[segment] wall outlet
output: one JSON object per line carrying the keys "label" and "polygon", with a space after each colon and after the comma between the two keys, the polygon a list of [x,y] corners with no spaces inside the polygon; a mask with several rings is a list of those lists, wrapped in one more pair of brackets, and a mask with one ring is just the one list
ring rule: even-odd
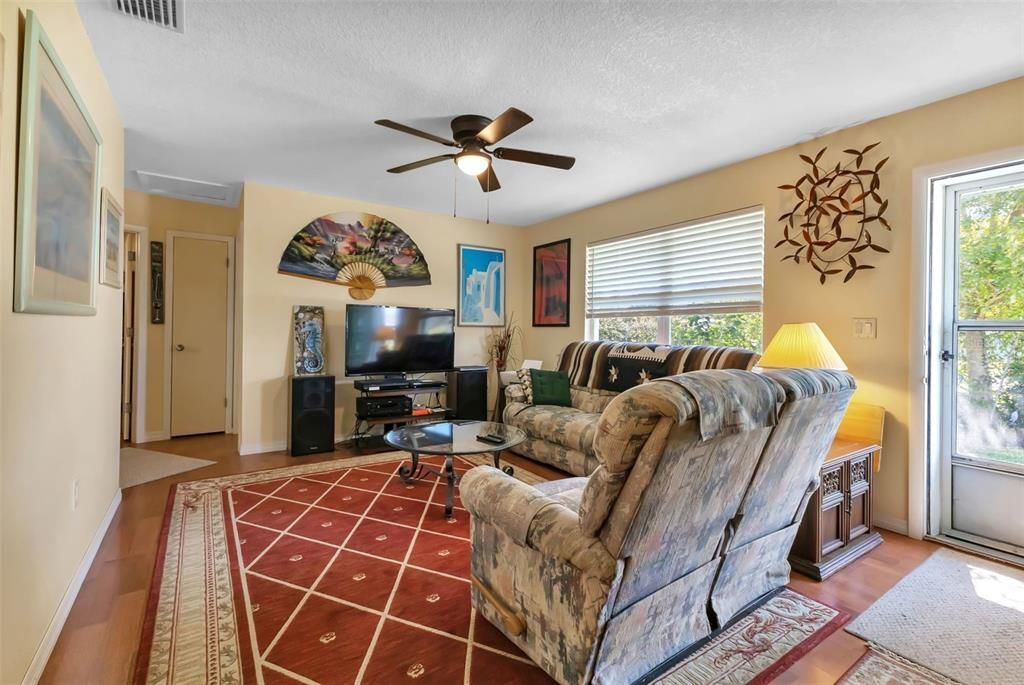
{"label": "wall outlet", "polygon": [[72,500],[71,505],[72,507],[72,511],[76,511],[78,507],[80,498],[80,481],[76,479],[72,483]]}
{"label": "wall outlet", "polygon": [[854,338],[865,339],[873,339],[877,338],[877,318],[853,318]]}

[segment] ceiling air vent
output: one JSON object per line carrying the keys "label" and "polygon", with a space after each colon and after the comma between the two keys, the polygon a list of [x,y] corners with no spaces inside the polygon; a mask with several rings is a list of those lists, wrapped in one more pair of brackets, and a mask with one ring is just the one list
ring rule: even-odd
{"label": "ceiling air vent", "polygon": [[129,189],[186,200],[237,208],[240,198],[241,192],[241,183],[219,183],[171,176],[139,170],[134,171],[137,183],[131,183],[129,177],[127,185]]}
{"label": "ceiling air vent", "polygon": [[138,19],[150,24],[180,32],[184,32],[183,9],[183,0],[113,0],[116,10],[129,17]]}

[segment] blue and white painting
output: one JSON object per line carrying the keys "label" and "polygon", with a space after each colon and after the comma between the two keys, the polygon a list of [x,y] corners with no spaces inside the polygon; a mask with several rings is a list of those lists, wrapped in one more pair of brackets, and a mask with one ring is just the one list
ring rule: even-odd
{"label": "blue and white painting", "polygon": [[505,249],[481,247],[459,244],[458,326],[503,326],[505,322]]}
{"label": "blue and white painting", "polygon": [[25,20],[25,76],[22,85],[19,168],[15,273],[15,311],[49,314],[96,315],[94,303],[100,212],[100,172],[101,138],[34,12],[28,11]]}

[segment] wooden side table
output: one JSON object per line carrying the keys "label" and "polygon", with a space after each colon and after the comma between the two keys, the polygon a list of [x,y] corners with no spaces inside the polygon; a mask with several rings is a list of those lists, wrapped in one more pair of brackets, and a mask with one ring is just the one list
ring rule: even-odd
{"label": "wooden side table", "polygon": [[792,569],[818,580],[823,580],[877,546],[884,540],[874,528],[872,521],[871,491],[876,471],[880,462],[882,429],[884,410],[880,407],[852,404],[822,466],[820,474],[821,484],[810,499],[789,557]]}

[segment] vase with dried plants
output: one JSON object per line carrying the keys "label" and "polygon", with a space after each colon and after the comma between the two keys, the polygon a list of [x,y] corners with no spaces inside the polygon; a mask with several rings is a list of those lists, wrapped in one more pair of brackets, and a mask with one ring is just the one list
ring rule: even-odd
{"label": "vase with dried plants", "polygon": [[520,326],[514,322],[514,314],[510,313],[507,322],[503,327],[494,330],[488,335],[487,346],[489,354],[497,372],[504,372],[511,360],[515,341],[521,337],[522,332]]}

